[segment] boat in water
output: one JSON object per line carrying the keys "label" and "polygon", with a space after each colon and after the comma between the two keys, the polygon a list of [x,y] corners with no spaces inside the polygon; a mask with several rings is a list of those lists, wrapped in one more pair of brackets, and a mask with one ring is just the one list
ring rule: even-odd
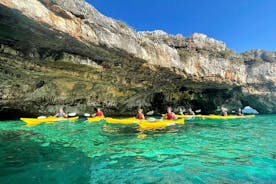
{"label": "boat in water", "polygon": [[254,115],[240,115],[242,116],[234,115],[223,116],[221,115],[201,115],[201,118],[204,119],[238,119],[249,118],[253,118],[256,116]]}
{"label": "boat in water", "polygon": [[104,117],[106,118],[100,117],[91,117],[93,118],[88,118],[88,122],[92,123],[93,122],[98,122],[102,120],[109,124],[120,124],[124,125],[137,124],[141,130],[150,129],[160,129],[170,126],[178,124],[184,124],[184,118],[181,118],[173,120],[166,120],[161,119],[151,118],[140,120],[134,117],[126,118],[116,118]]}
{"label": "boat in water", "polygon": [[51,123],[59,121],[74,121],[78,120],[79,117],[77,116],[75,117],[63,118],[57,117],[53,117],[37,118],[20,118],[20,120],[26,123],[26,125],[30,126],[34,126],[42,123]]}

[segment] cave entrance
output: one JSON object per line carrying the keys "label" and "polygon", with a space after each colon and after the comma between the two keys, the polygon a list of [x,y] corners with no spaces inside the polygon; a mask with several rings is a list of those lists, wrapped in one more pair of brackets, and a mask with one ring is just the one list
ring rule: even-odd
{"label": "cave entrance", "polygon": [[0,107],[1,111],[0,109],[0,118],[1,122],[3,120],[10,120],[19,119],[21,117],[32,117],[33,115],[29,113],[24,112],[18,109],[9,108],[5,107]]}
{"label": "cave entrance", "polygon": [[162,113],[165,112],[166,108],[166,101],[165,96],[163,92],[158,92],[160,93],[154,93],[153,95],[151,104],[153,108],[155,111],[156,112]]}

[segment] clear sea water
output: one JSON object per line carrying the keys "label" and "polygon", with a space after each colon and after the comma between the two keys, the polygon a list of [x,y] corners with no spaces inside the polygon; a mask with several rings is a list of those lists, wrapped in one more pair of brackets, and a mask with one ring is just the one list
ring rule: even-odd
{"label": "clear sea water", "polygon": [[276,115],[267,115],[249,119],[229,120],[198,120],[186,121],[185,126],[170,127],[165,130],[157,131],[139,132],[135,126],[108,125],[103,122],[97,123],[89,123],[82,119],[76,122],[59,122],[52,124],[42,124],[32,127],[26,127],[22,121],[0,121],[0,184],[29,183],[138,183],[248,183],[276,183]]}

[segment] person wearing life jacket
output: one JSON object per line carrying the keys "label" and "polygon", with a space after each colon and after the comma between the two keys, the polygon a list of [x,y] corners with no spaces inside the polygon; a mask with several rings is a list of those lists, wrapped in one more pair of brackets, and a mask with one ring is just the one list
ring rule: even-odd
{"label": "person wearing life jacket", "polygon": [[169,107],[167,109],[166,119],[171,120],[175,119],[175,115],[172,111],[172,109],[173,108]]}
{"label": "person wearing life jacket", "polygon": [[100,108],[97,108],[97,112],[93,114],[95,115],[93,116],[100,117],[104,117],[104,115]]}
{"label": "person wearing life jacket", "polygon": [[64,118],[68,117],[68,115],[64,112],[63,108],[60,108],[59,111],[55,116],[55,117]]}
{"label": "person wearing life jacket", "polygon": [[145,119],[143,112],[143,109],[140,108],[139,107],[138,112],[136,116],[136,118],[140,120]]}

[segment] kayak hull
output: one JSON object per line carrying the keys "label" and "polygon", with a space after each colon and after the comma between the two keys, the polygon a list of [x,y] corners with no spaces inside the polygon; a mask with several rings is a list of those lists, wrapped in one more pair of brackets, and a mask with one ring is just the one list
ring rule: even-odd
{"label": "kayak hull", "polygon": [[184,123],[184,119],[182,118],[183,119],[171,120],[161,120],[153,121],[143,120],[137,123],[140,129],[143,130],[150,130],[159,129],[163,129],[169,126],[176,125],[183,125]]}
{"label": "kayak hull", "polygon": [[200,118],[202,115],[175,115],[176,118],[181,118],[190,119],[196,117]]}
{"label": "kayak hull", "polygon": [[168,126],[173,125],[179,124],[184,124],[184,118],[173,120],[165,120],[157,119],[149,120],[143,119],[145,120],[140,120],[136,118],[132,117],[133,118],[120,118],[122,119],[116,118],[104,118],[105,121],[110,124],[122,124],[127,125],[132,124],[136,124],[139,126],[140,130],[147,130],[158,129],[162,129]]}
{"label": "kayak hull", "polygon": [[62,118],[54,117],[49,117],[47,118],[40,118],[42,119],[36,118],[21,118],[19,119],[27,124],[27,125],[32,126],[43,123],[51,123],[59,121],[74,121],[78,120],[79,117]]}
{"label": "kayak hull", "polygon": [[129,118],[120,118],[122,119],[116,118],[105,118],[105,120],[107,123],[114,124],[131,124],[136,123],[141,120],[139,120],[133,117]]}
{"label": "kayak hull", "polygon": [[89,117],[91,118],[87,118],[87,121],[90,123],[96,123],[100,121],[106,119],[103,117]]}
{"label": "kayak hull", "polygon": [[219,115],[202,115],[201,118],[206,119],[225,119],[223,120],[228,119],[240,119],[249,118],[253,118],[256,116],[254,115],[244,115],[240,116],[236,115],[223,116]]}

